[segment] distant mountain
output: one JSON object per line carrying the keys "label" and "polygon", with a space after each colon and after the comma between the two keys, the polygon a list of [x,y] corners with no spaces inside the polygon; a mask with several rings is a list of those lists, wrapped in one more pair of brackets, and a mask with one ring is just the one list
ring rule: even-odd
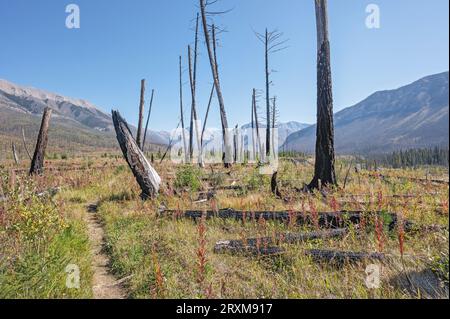
{"label": "distant mountain", "polygon": [[[283,123],[279,123],[277,126],[278,130],[278,134],[279,146],[283,145],[285,142],[288,136],[294,133],[302,130],[312,125],[309,124],[301,123],[295,121],[291,121],[289,122]],[[242,125],[242,129],[250,129],[251,127],[251,123],[243,126]],[[264,125],[260,124],[259,127],[265,129],[267,125]]]}
{"label": "distant mountain", "polygon": [[[52,121],[56,126],[54,132],[56,139],[63,139],[73,143],[75,139],[78,143],[98,147],[100,146],[111,147],[116,145],[114,129],[111,116],[103,112],[89,102],[81,99],[73,99],[56,94],[33,88],[20,86],[0,79],[0,117],[3,123],[0,123],[0,133],[7,135],[12,133],[16,136],[20,127],[24,127],[29,130],[36,132],[39,126],[42,113],[45,107],[49,107],[53,110]],[[159,132],[149,131],[147,139],[153,144],[160,145],[168,145],[170,134],[165,132]],[[85,136],[81,139],[76,139],[81,135]]]}
{"label": "distant mountain", "polygon": [[[387,152],[398,149],[417,148],[435,146],[448,147],[449,143],[449,73],[445,72],[423,78],[409,85],[393,90],[377,92],[355,106],[345,109],[335,114],[335,143],[338,153],[367,152]],[[316,124],[299,132],[294,133],[289,136],[283,146],[284,149],[311,152],[315,150]]]}

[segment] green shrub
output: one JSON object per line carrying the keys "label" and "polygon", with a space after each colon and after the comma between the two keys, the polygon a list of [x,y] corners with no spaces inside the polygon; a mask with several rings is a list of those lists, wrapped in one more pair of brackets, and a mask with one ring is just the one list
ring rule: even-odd
{"label": "green shrub", "polygon": [[174,186],[177,188],[187,188],[193,192],[199,191],[202,187],[201,178],[201,171],[197,168],[192,167],[194,166],[185,166],[179,169],[178,169],[176,173],[176,177]]}

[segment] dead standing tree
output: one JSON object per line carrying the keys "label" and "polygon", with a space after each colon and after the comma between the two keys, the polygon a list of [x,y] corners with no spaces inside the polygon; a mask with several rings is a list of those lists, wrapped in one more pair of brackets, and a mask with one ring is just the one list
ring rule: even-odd
{"label": "dead standing tree", "polygon": [[225,149],[224,158],[224,164],[226,168],[231,167],[232,156],[231,155],[231,144],[229,140],[228,127],[229,129],[228,123],[223,96],[221,88],[216,50],[216,28],[214,24],[212,26],[212,42],[214,47],[214,51],[211,45],[211,38],[208,27],[207,18],[207,14],[218,14],[213,12],[207,12],[206,7],[211,4],[212,4],[218,1],[209,2],[204,0],[199,0],[201,12],[204,35],[210,63],[213,78],[217,97],[220,109],[220,114],[221,118],[223,139]]}
{"label": "dead standing tree", "polygon": [[215,87],[213,83],[211,91],[207,108],[204,121],[201,135],[200,140],[200,155],[202,163],[203,163],[204,145],[204,140],[206,129],[207,122],[209,115],[211,105],[214,94]]}
{"label": "dead standing tree", "polygon": [[144,79],[142,80],[141,81],[140,102],[139,109],[139,117],[137,133],[136,141],[138,146],[141,150],[143,150],[142,137],[142,133],[144,117],[145,97],[145,79]]}
{"label": "dead standing tree", "polygon": [[196,140],[199,153],[199,163],[202,167],[203,163],[202,164],[201,150],[200,131],[198,119],[196,103],[196,95],[197,73],[198,49],[198,42],[199,20],[199,14],[197,13],[195,29],[194,52],[194,57],[192,63],[192,54],[191,47],[188,45],[189,74],[190,83],[191,89],[191,95],[192,99],[191,106],[190,136],[190,146],[189,150],[191,163],[193,161],[194,149],[194,129],[195,131]]}
{"label": "dead standing tree", "polygon": [[188,160],[188,153],[186,137],[185,130],[184,116],[183,101],[183,81],[182,72],[183,74],[182,67],[182,58],[180,55],[179,60],[179,86],[180,110],[182,134],[183,144],[183,149],[185,157],[185,161],[187,164]]}
{"label": "dead standing tree", "polygon": [[309,189],[316,189],[323,185],[337,185],[335,170],[334,130],[333,113],[332,80],[331,74],[330,47],[328,31],[328,17],[327,0],[315,0],[318,51],[317,64],[317,121],[315,171],[313,180],[308,186]]}
{"label": "dead standing tree", "polygon": [[37,141],[33,158],[31,164],[29,175],[39,175],[43,173],[44,165],[45,153],[48,142],[48,131],[51,115],[53,110],[47,107],[44,111],[43,115],[40,129]]}
{"label": "dead standing tree", "polygon": [[19,165],[19,160],[16,149],[15,143],[13,141],[12,146],[12,148],[13,158],[15,162],[16,165]]}
{"label": "dead standing tree", "polygon": [[26,141],[24,128],[22,128],[22,139],[24,147],[28,157],[31,161],[32,159],[31,155],[28,149]]}
{"label": "dead standing tree", "polygon": [[144,200],[155,198],[158,194],[161,182],[161,178],[148,161],[134,139],[127,123],[120,115],[118,111],[112,111],[112,116],[117,138],[125,159],[133,173],[142,191],[141,198]]}
{"label": "dead standing tree", "polygon": [[259,128],[260,128],[259,124],[257,108],[257,96],[256,89],[253,89],[252,102],[253,112],[255,117],[255,121],[257,140],[257,144],[259,147],[259,151],[260,155],[259,160],[260,162],[263,161],[264,155],[264,150],[262,142],[261,144],[260,133]]}
{"label": "dead standing tree", "polygon": [[148,131],[148,127],[152,110],[154,95],[155,90],[153,89],[152,91],[151,98],[150,102],[148,115],[145,128],[143,142],[142,149],[145,153],[145,149],[146,139]]}
{"label": "dead standing tree", "polygon": [[266,154],[269,158],[272,151],[271,134],[271,116],[270,93],[270,86],[272,83],[270,80],[270,75],[273,71],[270,70],[269,63],[269,59],[271,54],[278,52],[287,48],[283,45],[289,40],[282,40],[283,34],[276,30],[269,32],[267,28],[264,35],[259,33],[255,32],[256,37],[264,44],[265,50],[265,70],[266,92],[266,115],[267,119],[266,128]]}

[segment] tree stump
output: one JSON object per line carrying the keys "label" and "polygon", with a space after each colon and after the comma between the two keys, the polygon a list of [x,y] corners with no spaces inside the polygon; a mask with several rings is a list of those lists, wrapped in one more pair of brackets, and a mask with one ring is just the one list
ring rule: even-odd
{"label": "tree stump", "polygon": [[45,152],[48,142],[48,132],[49,124],[52,112],[52,109],[48,108],[45,108],[38,137],[33,158],[31,164],[29,175],[39,175],[43,173],[44,165]]}

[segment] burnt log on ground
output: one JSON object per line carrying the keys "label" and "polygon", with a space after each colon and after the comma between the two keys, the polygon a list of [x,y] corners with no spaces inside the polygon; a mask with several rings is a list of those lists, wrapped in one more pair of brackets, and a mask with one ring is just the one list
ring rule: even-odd
{"label": "burnt log on ground", "polygon": [[214,250],[215,253],[235,253],[246,252],[255,248],[271,248],[269,246],[284,244],[294,244],[317,239],[325,239],[342,237],[347,233],[347,229],[336,229],[332,230],[304,233],[281,233],[271,237],[254,238],[243,240],[236,240],[220,241],[216,243]]}
{"label": "burnt log on ground", "polygon": [[[398,221],[397,214],[393,213],[377,212],[348,211],[334,212],[318,212],[315,216],[310,213],[301,212],[275,211],[246,212],[242,211],[238,211],[231,209],[224,209],[217,211],[212,211],[190,210],[184,212],[173,210],[164,210],[160,211],[160,216],[171,216],[177,218],[188,218],[196,220],[205,216],[207,220],[212,218],[233,219],[240,221],[257,221],[261,219],[268,221],[275,221],[291,223],[296,223],[297,225],[316,224],[322,228],[341,228],[349,224],[359,225],[364,218],[368,219],[372,217],[377,216],[384,219],[387,225],[391,231],[396,228]],[[403,225],[405,232],[414,229],[414,224],[409,221],[403,221]]]}
{"label": "burnt log on ground", "polygon": [[145,200],[156,197],[160,189],[161,179],[157,172],[150,164],[134,139],[126,121],[123,119],[117,111],[112,111],[112,116],[117,137],[119,143],[125,159],[133,173],[142,191],[141,198]]}
{"label": "burnt log on ground", "polygon": [[38,137],[33,158],[31,164],[29,175],[39,175],[43,173],[44,165],[45,153],[48,142],[48,132],[49,124],[52,112],[52,109],[48,108],[45,108]]}
{"label": "burnt log on ground", "polygon": [[325,250],[313,249],[305,251],[306,255],[311,257],[313,261],[321,263],[325,263],[337,265],[342,265],[346,263],[355,263],[364,261],[369,260],[374,260],[381,261],[385,260],[385,255],[381,253],[373,253],[359,252],[345,251]]}
{"label": "burnt log on ground", "polygon": [[405,176],[392,176],[380,174],[370,174],[367,176],[375,178],[380,178],[385,180],[392,179],[398,179],[421,183],[428,183],[445,184],[449,185],[450,181],[437,179],[421,178],[417,178]]}

